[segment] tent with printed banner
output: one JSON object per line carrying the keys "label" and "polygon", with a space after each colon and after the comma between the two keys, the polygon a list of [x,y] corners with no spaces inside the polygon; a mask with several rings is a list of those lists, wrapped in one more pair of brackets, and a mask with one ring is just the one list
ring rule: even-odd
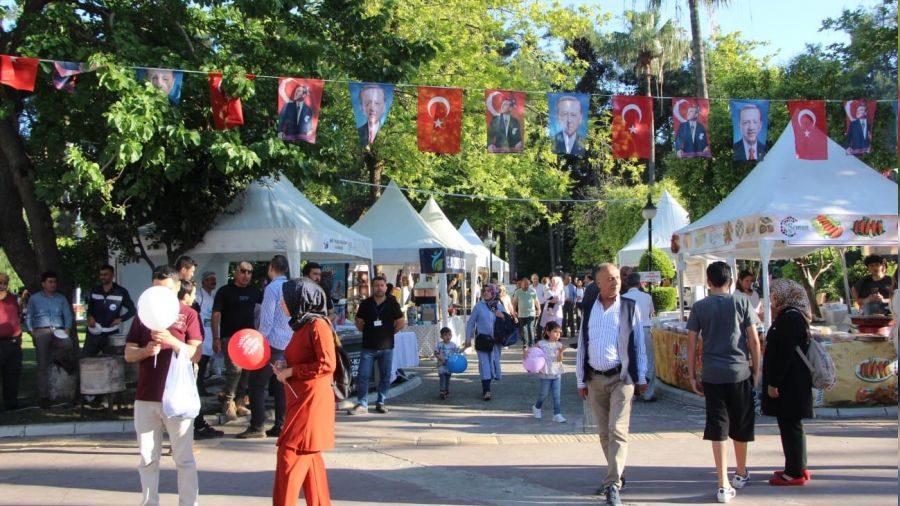
{"label": "tent with printed banner", "polygon": [[[653,248],[665,252],[675,263],[676,255],[671,252],[670,241],[673,232],[686,226],[690,223],[688,213],[668,191],[664,191],[656,205],[657,213],[653,220]],[[639,230],[617,254],[619,266],[638,266],[641,258],[648,250],[648,224],[645,220]]]}
{"label": "tent with printed banner", "polygon": [[[368,263],[373,255],[371,239],[349,229],[312,204],[292,183],[282,176],[278,178],[267,177],[250,184],[216,220],[201,242],[186,254],[198,263],[195,279],[199,280],[200,272],[215,271],[221,287],[228,278],[229,263],[240,261],[268,261],[276,254],[284,254],[289,260],[291,275],[299,276],[301,259],[328,262]],[[150,268],[145,262],[120,265],[118,270],[120,282],[133,294],[139,294],[149,285],[151,274]],[[166,263],[166,254],[161,250],[149,250],[148,254],[157,264]]]}
{"label": "tent with printed banner", "polygon": [[[704,216],[675,232],[673,240],[680,248],[680,257],[698,255],[714,258],[761,260],[764,299],[768,301],[768,264],[769,260],[797,258],[823,247],[874,246],[898,247],[898,185],[871,168],[855,156],[847,155],[844,148],[828,138],[828,160],[799,160],[795,158],[794,132],[789,124],[766,156],[722,202]],[[770,320],[769,305],[765,304],[767,324]]]}

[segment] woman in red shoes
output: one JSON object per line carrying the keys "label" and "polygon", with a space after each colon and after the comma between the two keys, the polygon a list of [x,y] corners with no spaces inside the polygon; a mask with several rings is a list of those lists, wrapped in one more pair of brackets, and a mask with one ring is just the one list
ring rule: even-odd
{"label": "woman in red shoes", "polygon": [[797,346],[806,354],[809,344],[809,323],[811,319],[810,306],[806,292],[799,283],[785,279],[777,279],[772,282],[770,293],[773,317],[773,325],[767,334],[763,363],[763,389],[762,410],[764,414],[776,417],[780,433],[785,460],[784,471],[776,471],[774,477],[769,480],[770,485],[783,486],[793,486],[804,485],[810,478],[806,460],[806,441],[801,419],[813,417],[812,380],[810,371],[797,353]]}

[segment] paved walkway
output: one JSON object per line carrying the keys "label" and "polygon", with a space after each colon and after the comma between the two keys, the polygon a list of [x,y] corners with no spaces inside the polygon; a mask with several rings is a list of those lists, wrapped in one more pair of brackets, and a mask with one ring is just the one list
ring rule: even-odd
{"label": "paved walkway", "polygon": [[[597,436],[583,431],[582,403],[574,393],[574,373],[564,377],[563,413],[570,421],[564,424],[553,423],[547,402],[542,421],[530,417],[538,380],[521,371],[519,353],[504,351],[504,380],[494,385],[494,401],[482,402],[474,359],[469,371],[452,379],[450,400],[437,400],[437,373],[427,360],[416,370],[423,384],[389,401],[390,414],[355,417],[338,414],[337,448],[325,454],[334,505],[565,505],[598,504],[597,488],[605,469]],[[897,420],[885,417],[861,419],[820,419],[807,422],[810,469],[814,479],[805,487],[781,489],[764,484],[769,475],[783,464],[777,429],[772,418],[760,417],[757,426],[757,441],[750,447],[752,482],[731,504],[762,505],[810,505],[855,504],[873,506],[897,504],[898,482]],[[136,445],[131,434],[0,438],[0,505],[133,505],[139,500]],[[702,441],[703,409],[665,399],[655,403],[638,403],[634,406],[624,502],[635,505],[714,504],[715,479],[709,443]],[[230,437],[195,443],[201,483],[201,505],[270,505],[275,450],[272,439],[244,441]],[[174,467],[171,458],[164,457],[161,484],[164,504],[176,504]],[[230,436],[242,430],[245,425],[237,421],[223,427]],[[567,359],[571,372],[574,352]]]}

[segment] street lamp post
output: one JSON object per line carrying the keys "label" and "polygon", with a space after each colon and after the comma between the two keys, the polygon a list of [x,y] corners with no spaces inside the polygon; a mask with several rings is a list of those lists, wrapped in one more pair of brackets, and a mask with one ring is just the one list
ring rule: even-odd
{"label": "street lamp post", "polygon": [[493,238],[492,232],[489,232],[488,237],[484,239],[483,243],[486,248],[488,248],[489,252],[488,277],[484,284],[491,283],[492,278],[493,260],[492,262],[493,252],[493,248],[496,244],[496,242]]}
{"label": "street lamp post", "polygon": [[[643,208],[641,212],[643,217],[648,223],[648,249],[649,271],[653,271],[652,240],[652,221],[657,213],[657,209],[652,202],[651,196],[648,192],[647,204]],[[648,283],[649,291],[652,291],[652,283]]]}

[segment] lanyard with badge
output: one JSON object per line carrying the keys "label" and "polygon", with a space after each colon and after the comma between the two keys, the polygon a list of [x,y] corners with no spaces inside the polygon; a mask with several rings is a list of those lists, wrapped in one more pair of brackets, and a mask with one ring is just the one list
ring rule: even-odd
{"label": "lanyard with badge", "polygon": [[373,323],[373,327],[381,327],[383,324],[381,319],[381,315],[384,308],[384,304],[388,301],[384,300],[386,301],[379,305],[373,302],[374,306],[374,309],[376,313],[376,318]]}

